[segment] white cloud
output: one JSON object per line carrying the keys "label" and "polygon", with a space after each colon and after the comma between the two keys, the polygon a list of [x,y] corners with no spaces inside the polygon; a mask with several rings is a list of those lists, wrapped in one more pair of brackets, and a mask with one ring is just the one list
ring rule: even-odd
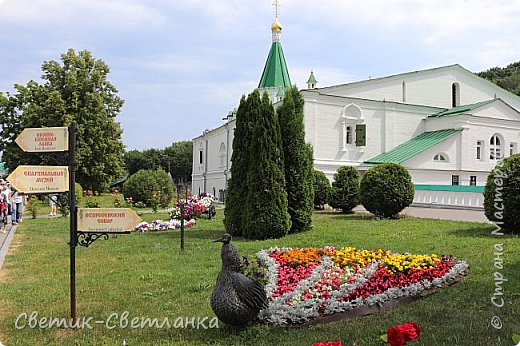
{"label": "white cloud", "polygon": [[185,54],[171,53],[148,57],[146,60],[133,60],[133,64],[147,68],[160,71],[167,72],[192,73],[196,72],[198,73],[210,70],[215,70],[217,66],[210,57],[198,56],[190,56]]}
{"label": "white cloud", "polygon": [[156,25],[165,21],[164,16],[158,11],[137,1],[111,0],[77,0],[73,1],[67,0],[5,0],[0,11],[0,17],[18,24],[32,25],[47,24],[54,25],[67,24],[75,26],[98,27],[122,25],[126,28],[135,28],[141,25]]}

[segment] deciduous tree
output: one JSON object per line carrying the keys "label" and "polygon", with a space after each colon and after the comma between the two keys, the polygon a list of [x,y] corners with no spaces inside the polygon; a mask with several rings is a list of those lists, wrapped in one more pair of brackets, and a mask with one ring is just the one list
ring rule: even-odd
{"label": "deciduous tree", "polygon": [[15,94],[4,96],[0,108],[0,124],[2,128],[2,140],[0,144],[6,166],[11,170],[20,164],[44,164],[53,165],[66,163],[65,157],[56,155],[29,154],[22,152],[14,142],[14,138],[26,127],[58,127],[67,126],[74,122],[77,124],[77,150],[76,154],[77,172],[76,179],[85,188],[99,191],[105,189],[113,177],[120,175],[123,167],[123,158],[124,148],[121,140],[122,130],[115,118],[119,112],[124,102],[118,95],[118,90],[108,81],[107,77],[110,71],[108,65],[100,59],[95,59],[88,50],[77,53],[70,48],[67,53],[61,55],[61,62],[47,61],[42,64],[43,85],[31,80],[25,86],[15,85]]}

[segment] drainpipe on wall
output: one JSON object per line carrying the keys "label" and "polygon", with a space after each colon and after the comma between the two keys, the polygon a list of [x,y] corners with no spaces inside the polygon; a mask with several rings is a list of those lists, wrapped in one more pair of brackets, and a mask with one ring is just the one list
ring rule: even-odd
{"label": "drainpipe on wall", "polygon": [[208,163],[208,139],[205,139],[205,155],[204,162],[205,160],[204,167],[204,177],[203,192],[206,193],[207,193],[207,181]]}
{"label": "drainpipe on wall", "polygon": [[229,122],[225,124],[226,130],[226,161],[224,175],[225,179],[224,184],[224,191],[228,190],[227,189],[228,179],[229,159],[229,153],[230,149],[229,144],[230,133]]}

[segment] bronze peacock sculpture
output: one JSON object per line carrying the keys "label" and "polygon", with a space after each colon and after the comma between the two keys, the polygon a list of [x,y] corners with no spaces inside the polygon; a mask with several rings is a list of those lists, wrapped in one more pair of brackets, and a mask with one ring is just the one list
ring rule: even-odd
{"label": "bronze peacock sculpture", "polygon": [[225,323],[231,325],[243,326],[255,319],[259,311],[267,307],[267,299],[266,294],[262,286],[257,282],[249,278],[241,273],[241,262],[236,249],[231,243],[231,234],[225,234],[221,237],[213,242],[223,242],[221,251],[222,269],[218,276],[211,298],[211,306],[213,311],[220,320]]}

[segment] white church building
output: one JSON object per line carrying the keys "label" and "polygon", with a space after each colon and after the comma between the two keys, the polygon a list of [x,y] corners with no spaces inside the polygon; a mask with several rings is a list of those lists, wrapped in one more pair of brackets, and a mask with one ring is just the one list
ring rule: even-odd
{"label": "white church building", "polygon": [[[487,176],[499,159],[517,153],[520,140],[520,98],[456,64],[356,82],[317,88],[313,72],[307,82],[308,89],[301,90],[305,103],[304,112],[306,139],[313,146],[314,168],[323,171],[331,181],[339,166],[354,165],[362,173],[374,165],[385,162],[399,163],[411,173],[416,190],[414,203],[419,204],[482,208],[484,187]],[[233,137],[235,120],[231,111],[220,127],[210,130],[193,139],[192,191],[212,193],[220,200],[224,199],[230,172]],[[272,25],[273,41],[258,89],[269,93],[275,107],[283,96],[283,91],[291,84],[280,41],[281,25],[276,17]]]}

